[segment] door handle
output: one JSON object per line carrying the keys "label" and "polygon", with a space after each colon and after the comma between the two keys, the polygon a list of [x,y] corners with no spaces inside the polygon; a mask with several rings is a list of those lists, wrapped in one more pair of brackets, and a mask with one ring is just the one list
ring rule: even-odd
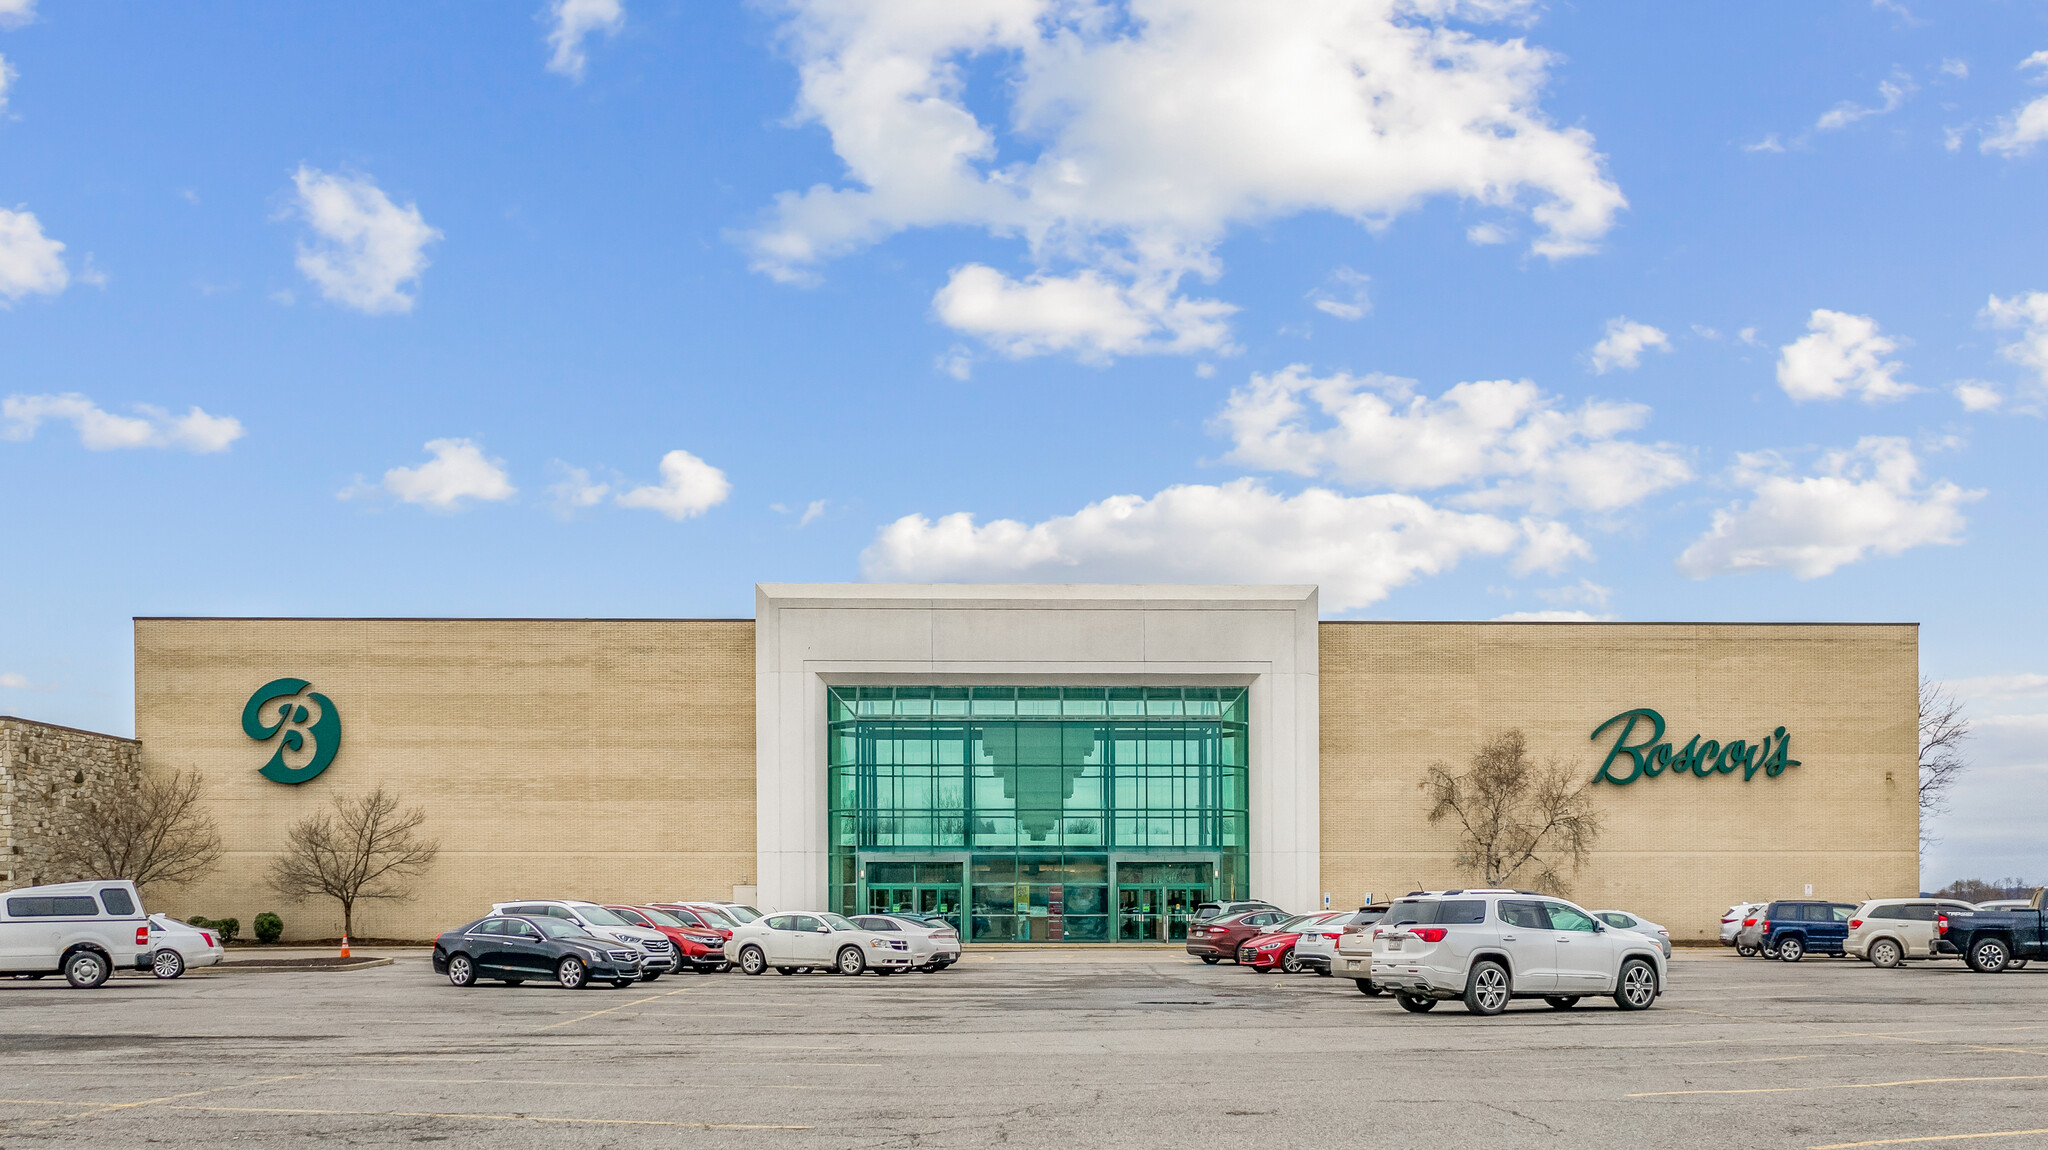
{"label": "door handle", "polygon": [[1501,937],[1503,941],[1516,941],[1518,936],[1509,935],[1503,935]]}
{"label": "door handle", "polygon": [[1561,936],[1556,940],[1560,943],[1568,943],[1573,940],[1568,936]]}

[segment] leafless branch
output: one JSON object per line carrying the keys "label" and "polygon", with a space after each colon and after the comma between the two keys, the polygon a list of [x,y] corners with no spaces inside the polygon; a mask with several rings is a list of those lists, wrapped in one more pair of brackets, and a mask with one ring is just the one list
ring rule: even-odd
{"label": "leafless branch", "polygon": [[1591,801],[1584,773],[1553,758],[1539,765],[1529,757],[1524,733],[1514,728],[1484,741],[1471,757],[1466,773],[1454,776],[1441,761],[1431,766],[1421,786],[1431,796],[1430,822],[1455,818],[1459,827],[1460,866],[1477,873],[1488,886],[1501,887],[1518,880],[1559,894],[1568,890],[1570,877],[1586,861],[1601,830],[1601,820]]}
{"label": "leafless branch", "polygon": [[60,873],[92,878],[122,878],[134,881],[145,893],[152,886],[185,884],[213,870],[222,855],[222,840],[214,823],[201,804],[205,788],[201,773],[145,774],[135,791],[102,796],[81,805],[77,823],[55,843],[53,862]]}
{"label": "leafless branch", "polygon": [[1939,682],[1923,678],[1919,692],[1919,801],[1924,825],[1926,818],[1948,811],[1948,790],[1969,765],[1962,753],[1962,746],[1971,736],[1971,724],[1960,701]]}
{"label": "leafless branch", "polygon": [[426,820],[423,808],[400,809],[398,798],[381,786],[357,797],[334,795],[330,810],[306,817],[288,829],[286,850],[272,861],[267,884],[281,897],[294,902],[323,897],[341,904],[344,935],[351,934],[354,905],[363,900],[409,901],[415,894],[408,881],[427,870],[438,854],[438,842],[419,837],[416,833]]}

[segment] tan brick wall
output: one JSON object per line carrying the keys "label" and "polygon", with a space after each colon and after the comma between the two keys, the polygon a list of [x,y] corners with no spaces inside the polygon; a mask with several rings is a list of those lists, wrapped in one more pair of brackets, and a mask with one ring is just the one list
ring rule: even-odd
{"label": "tan brick wall", "polygon": [[1681,748],[1689,737],[1754,740],[1783,725],[1800,766],[1779,775],[1662,776],[1597,789],[1607,828],[1570,896],[1587,906],[1627,908],[1670,927],[1674,938],[1715,938],[1720,912],[1734,901],[1800,896],[1810,882],[1815,896],[1843,900],[1918,892],[1917,629],[1910,625],[1800,625],[1323,623],[1320,628],[1322,877],[1336,905],[1355,904],[1362,895],[1476,884],[1455,866],[1456,845],[1447,824],[1431,825],[1420,783],[1432,761],[1445,760],[1458,772],[1481,737],[1520,726],[1536,752],[1575,761],[1589,778],[1605,756],[1612,732],[1597,745],[1588,736],[1605,719],[1636,706],[1657,709],[1671,726],[1665,737]]}
{"label": "tan brick wall", "polygon": [[[355,911],[358,936],[424,938],[483,913],[494,899],[548,897],[630,900],[724,897],[755,878],[753,622],[735,621],[137,619],[135,624],[136,726],[147,768],[204,770],[228,854],[214,877],[156,900],[172,912],[252,919],[259,910],[278,910],[292,939],[338,935],[340,914],[328,904],[284,904],[263,887],[264,870],[291,822],[323,808],[332,795],[388,784],[409,804],[423,805],[442,852],[412,903],[365,903]],[[340,752],[325,774],[297,786],[272,783],[256,773],[274,749],[241,733],[240,710],[255,687],[287,675],[332,698],[343,720]]]}

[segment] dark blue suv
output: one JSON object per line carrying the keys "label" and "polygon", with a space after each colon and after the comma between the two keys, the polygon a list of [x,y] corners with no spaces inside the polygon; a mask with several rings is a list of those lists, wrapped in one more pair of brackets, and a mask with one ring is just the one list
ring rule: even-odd
{"label": "dark blue suv", "polygon": [[1762,950],[1767,955],[1774,952],[1782,961],[1797,962],[1808,953],[1824,953],[1836,957],[1844,957],[1849,920],[1857,905],[1805,900],[1785,900],[1770,903],[1759,916],[1762,933]]}

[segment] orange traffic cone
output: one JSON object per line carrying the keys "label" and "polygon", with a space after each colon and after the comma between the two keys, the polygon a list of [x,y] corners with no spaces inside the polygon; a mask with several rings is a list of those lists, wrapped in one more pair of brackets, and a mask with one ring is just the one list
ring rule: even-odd
{"label": "orange traffic cone", "polygon": [[347,958],[351,957],[349,937],[345,935],[341,938],[340,955],[341,958]]}

